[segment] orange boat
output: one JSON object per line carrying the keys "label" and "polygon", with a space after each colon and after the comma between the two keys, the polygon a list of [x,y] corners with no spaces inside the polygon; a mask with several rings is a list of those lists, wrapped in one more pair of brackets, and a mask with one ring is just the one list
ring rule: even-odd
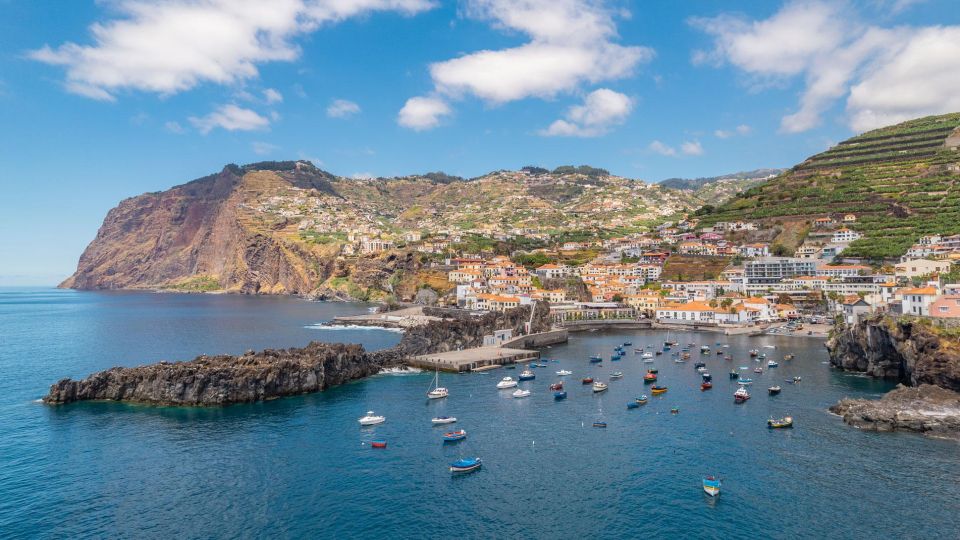
{"label": "orange boat", "polygon": [[704,381],[701,385],[701,391],[705,391],[712,388],[712,383],[708,381]]}
{"label": "orange boat", "polygon": [[593,382],[593,378],[589,377],[587,378],[582,379],[582,384],[586,385],[594,383]]}
{"label": "orange boat", "polygon": [[649,383],[656,382],[657,380],[657,374],[652,373],[648,373],[644,375],[644,381],[645,383]]}

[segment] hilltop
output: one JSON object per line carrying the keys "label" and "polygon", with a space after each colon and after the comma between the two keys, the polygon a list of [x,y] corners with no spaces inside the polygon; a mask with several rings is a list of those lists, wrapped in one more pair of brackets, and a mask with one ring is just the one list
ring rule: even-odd
{"label": "hilltop", "polygon": [[923,235],[960,233],[960,123],[960,112],[922,118],[868,132],[852,138],[808,159],[764,184],[750,188],[716,209],[704,208],[700,222],[707,225],[722,221],[753,220],[770,225],[792,224],[796,230],[804,230],[817,218],[840,218],[851,213],[857,221],[849,226],[863,235],[843,252],[844,256],[877,260],[899,257]]}

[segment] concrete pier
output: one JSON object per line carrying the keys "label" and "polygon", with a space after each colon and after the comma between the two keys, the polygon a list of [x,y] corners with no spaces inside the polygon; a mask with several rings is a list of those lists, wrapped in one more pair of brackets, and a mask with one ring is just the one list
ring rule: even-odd
{"label": "concrete pier", "polygon": [[475,370],[484,367],[531,361],[539,359],[540,355],[539,351],[498,347],[481,347],[457,351],[453,351],[416,356],[406,360],[409,365],[428,370],[439,369],[446,372],[463,372]]}

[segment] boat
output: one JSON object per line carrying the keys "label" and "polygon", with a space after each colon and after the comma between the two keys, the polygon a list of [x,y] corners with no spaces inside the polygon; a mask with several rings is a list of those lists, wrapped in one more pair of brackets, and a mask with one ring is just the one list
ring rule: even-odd
{"label": "boat", "polygon": [[758,356],[759,352],[757,349],[752,349],[748,352],[751,357],[755,357]]}
{"label": "boat", "polygon": [[610,359],[610,361],[614,362],[615,361],[619,361],[621,360],[621,356],[617,355],[612,355]]}
{"label": "boat", "polygon": [[631,402],[628,402],[626,406],[627,406],[627,409],[632,409],[639,408],[640,404],[635,401]]}
{"label": "boat", "polygon": [[518,383],[510,377],[505,377],[497,383],[496,387],[499,389],[507,389],[511,388],[516,387]]}
{"label": "boat", "polygon": [[599,393],[607,390],[609,386],[605,383],[598,381],[593,383],[592,390],[595,393]]}
{"label": "boat", "polygon": [[708,390],[712,388],[712,382],[708,381],[705,381],[701,383],[701,391],[703,391]]}
{"label": "boat", "polygon": [[694,363],[694,367],[697,368],[705,367],[706,365],[705,363],[701,361],[698,361]]}
{"label": "boat", "polygon": [[549,388],[551,390],[558,391],[563,389],[563,382],[558,382],[550,385]]}
{"label": "boat", "polygon": [[555,391],[553,395],[555,400],[557,400],[557,401],[566,399],[567,395],[567,391]]}
{"label": "boat", "polygon": [[759,367],[758,367],[753,370],[755,372],[753,373],[762,374],[763,372],[763,368]]}
{"label": "boat", "polygon": [[595,355],[590,357],[590,362],[593,363],[598,363],[602,362],[602,357],[597,355]]}
{"label": "boat", "polygon": [[772,418],[767,421],[768,428],[773,429],[793,428],[793,418],[789,416],[778,419],[772,419]]}
{"label": "boat", "polygon": [[482,462],[480,458],[476,457],[472,458],[464,458],[450,464],[449,469],[451,473],[467,473],[475,471],[481,468]]}
{"label": "boat", "polygon": [[373,411],[367,411],[366,415],[358,419],[361,426],[368,426],[380,424],[385,422],[385,416],[375,415]]}
{"label": "boat", "polygon": [[733,359],[734,358],[730,355],[725,355],[724,358],[725,361],[732,361]]}
{"label": "boat", "polygon": [[706,367],[702,366],[697,368],[696,367],[696,371],[701,374],[706,372]]}
{"label": "boat", "polygon": [[750,399],[750,395],[745,387],[740,387],[734,394],[735,403],[743,403],[749,399]]}
{"label": "boat", "polygon": [[753,380],[749,378],[741,378],[736,382],[741,385],[751,385],[753,382]]}
{"label": "boat", "polygon": [[720,479],[714,476],[708,476],[703,478],[702,483],[703,489],[706,494],[712,497],[717,497],[720,493],[721,483]]}
{"label": "boat", "polygon": [[437,425],[448,424],[457,422],[457,417],[442,416],[438,416],[440,417],[435,417],[431,419],[432,424]]}
{"label": "boat", "polygon": [[603,421],[596,421],[591,425],[594,427],[601,428],[605,428],[607,427],[607,423]]}
{"label": "boat", "polygon": [[700,348],[700,352],[703,354],[706,354],[710,352],[710,347],[706,345],[702,345]]}
{"label": "boat", "polygon": [[659,351],[659,350],[655,352],[655,355],[660,356],[658,355],[662,355],[663,351]]}
{"label": "boat", "polygon": [[791,360],[795,358],[795,355],[791,353],[792,354],[785,354],[784,356],[784,360],[786,361]]}
{"label": "boat", "polygon": [[761,353],[758,357],[759,361],[760,360],[766,359],[766,353]]}
{"label": "boat", "polygon": [[644,394],[639,397],[634,401],[640,405],[644,405],[648,403],[648,397]]}
{"label": "boat", "polygon": [[769,395],[776,395],[780,393],[782,389],[779,385],[775,385],[768,388],[768,391]]}
{"label": "boat", "polygon": [[535,373],[529,370],[524,370],[524,371],[520,373],[519,377],[518,377],[520,381],[533,380],[536,378]]}
{"label": "boat", "polygon": [[654,385],[651,389],[652,394],[654,395],[658,395],[662,394],[666,392],[668,388],[664,386]]}
{"label": "boat", "polygon": [[794,378],[793,376],[793,381],[795,384],[801,382],[802,378],[799,376],[795,376]]}
{"label": "boat", "polygon": [[674,407],[670,409],[671,414],[677,414],[679,413],[679,409],[678,407]]}
{"label": "boat", "polygon": [[652,359],[654,356],[654,354],[649,352],[644,352],[641,356],[642,359]]}
{"label": "boat", "polygon": [[739,377],[739,375],[737,371],[736,370],[732,370],[729,374],[729,378],[732,379],[738,379]]}
{"label": "boat", "polygon": [[512,397],[515,398],[523,398],[527,397],[532,394],[530,390],[520,389],[518,389],[512,393]]}
{"label": "boat", "polygon": [[779,366],[779,363],[773,360],[769,360],[767,363],[768,368],[774,368]]}
{"label": "boat", "polygon": [[624,342],[623,345],[624,347],[631,346],[632,346],[632,342],[628,341],[626,342]]}
{"label": "boat", "polygon": [[657,380],[657,374],[652,373],[648,373],[644,375],[643,379],[645,384],[647,384],[658,381]]}
{"label": "boat", "polygon": [[704,382],[708,382],[712,381],[712,375],[708,373],[702,373],[701,375],[703,383]]}
{"label": "boat", "polygon": [[587,385],[593,383],[593,378],[591,377],[587,377],[582,379],[582,384]]}
{"label": "boat", "polygon": [[434,388],[427,393],[427,397],[430,399],[436,399],[445,398],[450,394],[447,388],[439,386],[439,371],[438,366],[435,373],[434,384]]}
{"label": "boat", "polygon": [[556,375],[560,376],[564,376],[571,375],[572,373],[572,371],[566,370],[560,370],[556,372]]}
{"label": "boat", "polygon": [[623,373],[619,371],[615,371],[610,374],[610,378],[613,379],[619,379],[624,377]]}
{"label": "boat", "polygon": [[692,357],[691,356],[689,352],[684,352],[681,356],[682,359],[684,360],[688,360]]}
{"label": "boat", "polygon": [[376,441],[371,441],[370,445],[374,448],[380,448],[382,449],[387,447],[387,442],[382,440],[378,440]]}
{"label": "boat", "polygon": [[647,373],[656,374],[658,374],[658,368],[649,368],[648,370],[647,368]]}
{"label": "boat", "polygon": [[467,434],[464,429],[459,429],[461,430],[450,432],[445,433],[441,436],[444,442],[456,442],[465,439]]}

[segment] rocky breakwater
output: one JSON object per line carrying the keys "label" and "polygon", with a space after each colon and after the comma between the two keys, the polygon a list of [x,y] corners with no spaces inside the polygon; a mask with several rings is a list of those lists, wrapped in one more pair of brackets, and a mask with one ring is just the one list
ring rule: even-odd
{"label": "rocky breakwater", "polygon": [[[481,346],[483,336],[499,329],[511,328],[520,332],[531,319],[529,306],[502,313],[491,313],[480,317],[446,318],[408,331],[396,347],[370,353],[359,345],[312,342],[307,347],[249,352],[242,355],[200,356],[191,361],[158,363],[135,367],[116,367],[93,374],[81,380],[63,379],[53,384],[43,401],[49,404],[61,404],[89,400],[107,400],[182,406],[212,406],[259,401],[324,390],[330,387],[375,374],[384,368],[399,365],[407,356],[452,350],[461,347]],[[549,307],[538,304],[532,317],[534,332],[549,326]]]}
{"label": "rocky breakwater", "polygon": [[838,327],[827,343],[832,365],[845,370],[863,372],[875,377],[897,380],[902,384],[879,400],[845,399],[831,407],[831,411],[843,417],[846,423],[865,429],[884,431],[904,430],[944,436],[960,436],[960,341],[950,333],[918,319],[897,320],[890,317],[880,316],[863,320],[856,324]]}

